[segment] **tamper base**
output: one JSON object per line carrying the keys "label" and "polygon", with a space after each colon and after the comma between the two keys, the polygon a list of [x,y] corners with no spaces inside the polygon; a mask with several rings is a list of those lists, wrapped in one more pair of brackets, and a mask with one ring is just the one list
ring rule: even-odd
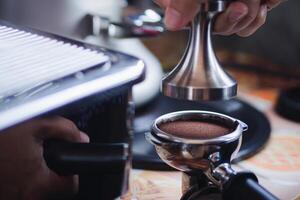
{"label": "tamper base", "polygon": [[226,100],[231,99],[231,98],[236,96],[237,92],[237,83],[233,81],[233,85],[222,88],[199,88],[191,87],[185,86],[187,87],[182,87],[168,83],[163,82],[162,85],[162,91],[163,95],[168,96],[174,98],[187,100],[198,101],[209,101]]}

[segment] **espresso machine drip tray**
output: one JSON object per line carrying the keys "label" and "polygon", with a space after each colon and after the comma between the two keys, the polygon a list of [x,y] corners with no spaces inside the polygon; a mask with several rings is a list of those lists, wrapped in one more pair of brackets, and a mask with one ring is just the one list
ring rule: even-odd
{"label": "espresso machine drip tray", "polygon": [[164,114],[177,111],[188,110],[204,110],[222,113],[241,120],[247,124],[249,128],[243,135],[243,139],[241,147],[236,159],[234,160],[235,162],[249,157],[261,149],[267,141],[270,136],[271,129],[268,119],[260,112],[249,104],[237,99],[233,99],[228,101],[204,102],[196,102],[179,100],[159,95],[153,102],[146,106],[137,110],[134,125],[135,134],[133,146],[133,167],[139,169],[162,170],[174,170],[165,164],[157,155],[153,146],[145,140],[145,133],[150,131],[153,121],[158,117]]}

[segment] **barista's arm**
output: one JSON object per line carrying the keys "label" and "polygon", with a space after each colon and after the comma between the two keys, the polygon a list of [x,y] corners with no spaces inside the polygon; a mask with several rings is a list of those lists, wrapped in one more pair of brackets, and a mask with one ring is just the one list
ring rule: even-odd
{"label": "barista's arm", "polygon": [[88,136],[78,130],[76,126],[70,121],[64,118],[58,117],[53,118],[43,119],[38,119],[30,121],[4,131],[0,132],[0,200],[5,199],[15,200],[26,199],[36,200],[55,199],[54,197],[58,197],[61,199],[67,199],[76,193],[78,188],[78,177],[74,176],[63,177],[59,176],[47,167],[43,157],[43,141],[49,139],[59,139],[74,142],[88,142],[89,140]]}
{"label": "barista's arm", "polygon": [[[250,35],[254,33],[258,28],[264,24],[267,16],[267,11],[275,7],[285,0],[239,0],[231,2],[225,11],[217,17],[214,28],[214,32],[218,34],[225,35],[237,34],[237,35],[245,37]],[[165,10],[165,23],[168,29],[172,30],[176,30],[180,29],[193,19],[197,13],[199,9],[199,5],[196,0],[154,0],[157,4]]]}

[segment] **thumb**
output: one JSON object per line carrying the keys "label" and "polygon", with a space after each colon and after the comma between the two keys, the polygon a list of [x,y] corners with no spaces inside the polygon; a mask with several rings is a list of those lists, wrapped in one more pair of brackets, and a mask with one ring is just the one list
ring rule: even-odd
{"label": "thumb", "polygon": [[90,140],[89,136],[85,133],[81,131],[80,132],[81,142],[85,143],[89,143],[90,141]]}
{"label": "thumb", "polygon": [[53,139],[58,139],[65,140],[70,142],[87,143],[89,142],[89,137],[84,133],[79,130],[73,122],[65,118],[61,117],[51,117],[53,118],[40,119],[38,126],[39,126],[39,131],[37,131],[37,133],[36,137],[42,140]]}

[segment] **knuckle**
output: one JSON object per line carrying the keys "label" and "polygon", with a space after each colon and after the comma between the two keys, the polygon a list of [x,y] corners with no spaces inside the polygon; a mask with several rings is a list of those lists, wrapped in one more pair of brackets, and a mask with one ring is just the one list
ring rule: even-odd
{"label": "knuckle", "polygon": [[52,122],[51,124],[50,120],[43,119],[39,121],[39,126],[41,130],[47,130],[51,129],[52,125]]}
{"label": "knuckle", "polygon": [[63,123],[66,123],[64,124],[72,129],[77,129],[76,125],[70,120],[69,119],[65,119],[64,118]]}
{"label": "knuckle", "polygon": [[247,17],[249,21],[254,20],[257,16],[257,12],[249,12],[247,16]]}

